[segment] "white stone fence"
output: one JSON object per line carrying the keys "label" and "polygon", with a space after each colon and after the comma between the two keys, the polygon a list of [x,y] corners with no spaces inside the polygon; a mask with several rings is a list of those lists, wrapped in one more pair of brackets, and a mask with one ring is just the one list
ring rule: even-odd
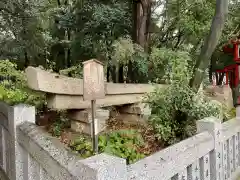
{"label": "white stone fence", "polygon": [[197,122],[198,135],[192,137],[141,160],[131,165],[127,166],[124,159],[119,158],[104,154],[97,155],[86,159],[81,159],[67,150],[61,143],[47,134],[39,127],[35,126],[35,108],[24,105],[9,106],[2,102],[0,104],[0,165],[2,170],[10,180],[170,180],[228,180],[235,179],[240,171],[240,121],[235,119],[222,123],[215,118],[206,118]]}

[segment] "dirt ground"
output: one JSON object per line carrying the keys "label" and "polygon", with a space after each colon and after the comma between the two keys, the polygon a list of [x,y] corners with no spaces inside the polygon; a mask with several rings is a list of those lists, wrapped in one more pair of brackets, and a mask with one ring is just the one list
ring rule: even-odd
{"label": "dirt ground", "polygon": [[224,104],[230,108],[230,109],[234,107],[233,105],[232,92],[230,87],[226,85],[222,86],[209,86],[204,89],[204,93],[213,100],[219,101],[220,102]]}

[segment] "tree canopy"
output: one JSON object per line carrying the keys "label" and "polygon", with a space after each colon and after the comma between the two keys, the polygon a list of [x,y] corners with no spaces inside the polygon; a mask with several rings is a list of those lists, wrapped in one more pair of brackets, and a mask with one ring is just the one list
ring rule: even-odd
{"label": "tree canopy", "polygon": [[[0,3],[0,43],[1,47],[0,52],[1,59],[9,59],[18,63],[19,68],[23,68],[29,65],[38,66],[38,65],[58,71],[78,65],[83,61],[92,58],[96,58],[107,64],[108,80],[112,79],[115,82],[123,82],[125,77],[128,82],[146,82],[161,79],[164,73],[156,74],[153,65],[159,67],[164,71],[163,67],[164,61],[159,59],[151,59],[157,55],[158,48],[165,48],[166,50],[183,51],[189,52],[192,58],[191,62],[193,66],[203,63],[203,70],[209,67],[210,63],[213,66],[227,63],[227,58],[222,56],[220,52],[222,45],[230,39],[239,35],[239,4],[237,0],[233,0],[229,1],[229,11],[226,22],[221,23],[221,27],[214,27],[210,28],[216,9],[221,0],[154,0],[68,0],[2,0]],[[211,48],[214,53],[209,53],[207,57],[202,59],[200,54],[202,47],[208,49],[212,46],[203,46],[206,38],[210,34],[219,30],[223,28],[223,34],[218,37],[216,41],[216,47]],[[228,3],[224,3],[225,9],[228,9]],[[198,85],[202,80],[196,80]]]}

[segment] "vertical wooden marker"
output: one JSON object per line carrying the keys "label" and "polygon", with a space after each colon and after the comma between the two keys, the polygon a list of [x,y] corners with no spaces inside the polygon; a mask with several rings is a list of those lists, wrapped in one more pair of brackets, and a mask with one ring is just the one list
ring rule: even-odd
{"label": "vertical wooden marker", "polygon": [[98,125],[98,120],[94,119],[96,118],[96,100],[105,98],[105,91],[104,76],[104,72],[103,65],[100,61],[94,59],[83,62],[83,74],[84,78],[83,89],[83,97],[84,101],[90,100],[91,102],[92,116],[92,126],[91,130],[92,134],[92,141],[93,149],[95,153],[98,153],[98,136],[99,130],[97,129]]}

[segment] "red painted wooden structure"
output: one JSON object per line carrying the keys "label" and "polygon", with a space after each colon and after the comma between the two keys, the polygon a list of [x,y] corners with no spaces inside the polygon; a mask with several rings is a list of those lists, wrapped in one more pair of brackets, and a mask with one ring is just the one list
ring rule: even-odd
{"label": "red painted wooden structure", "polygon": [[230,43],[224,46],[222,49],[224,53],[233,55],[233,59],[235,63],[231,65],[227,66],[222,69],[216,70],[216,72],[221,72],[226,74],[226,84],[227,86],[230,79],[230,86],[232,90],[233,95],[233,99],[235,96],[234,105],[234,106],[239,105],[240,105],[240,98],[239,89],[240,91],[239,84],[239,75],[240,57],[240,39],[236,40],[234,40],[230,41]]}
{"label": "red painted wooden structure", "polygon": [[[240,64],[240,39],[236,40],[234,40],[230,41],[230,44],[224,45],[222,49],[224,53],[228,54],[232,54],[235,62],[235,64],[227,66],[222,69],[219,69],[215,71],[218,72],[226,73],[226,84],[227,86],[230,79],[230,86],[234,87],[238,86],[239,80],[239,71],[238,67]],[[231,48],[230,46],[231,44]]]}

